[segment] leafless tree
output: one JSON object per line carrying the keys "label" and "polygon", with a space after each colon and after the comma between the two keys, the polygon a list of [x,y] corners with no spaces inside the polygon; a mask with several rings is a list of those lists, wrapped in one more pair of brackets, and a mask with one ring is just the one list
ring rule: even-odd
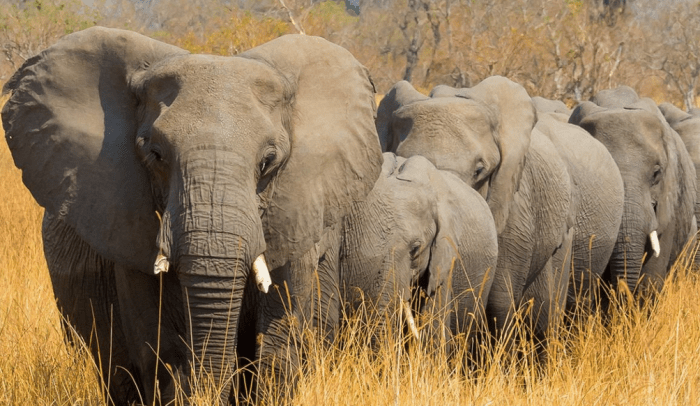
{"label": "leafless tree", "polygon": [[685,106],[686,110],[696,107],[697,92],[700,75],[700,2],[686,0],[671,0],[660,3],[648,1],[644,3],[643,13],[638,20],[640,36],[640,40],[636,45],[639,52],[639,63],[662,73],[667,81],[677,91]]}

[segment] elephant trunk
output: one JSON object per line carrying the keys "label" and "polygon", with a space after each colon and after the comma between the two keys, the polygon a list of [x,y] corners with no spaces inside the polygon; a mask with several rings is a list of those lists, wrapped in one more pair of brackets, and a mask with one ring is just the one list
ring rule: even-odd
{"label": "elephant trunk", "polygon": [[[207,151],[195,151],[188,157],[178,187],[171,189],[170,204],[163,221],[165,229],[169,225],[170,235],[161,231],[161,246],[164,252],[172,254],[183,293],[187,326],[186,338],[191,349],[193,358],[189,360],[193,369],[191,378],[208,380],[221,390],[221,401],[225,404],[229,395],[232,374],[235,369],[238,324],[246,283],[252,268],[260,270],[260,255],[265,249],[253,177],[241,179],[243,174],[251,172],[236,154],[217,151],[211,157]],[[260,283],[267,289],[267,277]]]}
{"label": "elephant trunk", "polygon": [[188,313],[186,317],[188,321],[187,335],[194,357],[190,360],[193,371],[192,377],[197,382],[212,382],[215,388],[221,390],[220,396],[223,403],[228,399],[232,376],[235,369],[236,357],[237,330],[242,300],[249,268],[242,260],[227,258],[208,258],[187,256],[180,258],[179,268],[188,270],[179,274]]}
{"label": "elephant trunk", "polygon": [[617,286],[621,279],[626,284],[631,292],[635,292],[642,276],[644,264],[654,256],[658,257],[661,249],[658,238],[656,217],[651,202],[647,202],[643,199],[628,199],[625,204],[623,216],[617,242],[612,254],[609,266],[613,286]]}

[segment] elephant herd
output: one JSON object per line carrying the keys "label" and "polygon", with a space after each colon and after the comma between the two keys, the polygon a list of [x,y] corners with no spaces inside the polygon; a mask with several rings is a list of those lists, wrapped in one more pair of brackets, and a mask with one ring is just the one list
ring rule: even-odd
{"label": "elephant herd", "polygon": [[[175,398],[178,386],[190,391],[189,377],[198,372],[227,383],[238,363],[254,359],[259,369],[282,376],[302,358],[293,342],[300,328],[314,328],[333,342],[344,310],[369,302],[380,315],[403,309],[414,336],[419,335],[412,314],[431,311],[438,316],[442,337],[470,332],[481,322],[496,336],[509,328],[516,308],[529,302],[535,334],[542,335],[562,321],[567,308],[599,306],[604,297],[601,287],[625,285],[633,292],[658,290],[685,245],[696,237],[699,199],[695,171],[700,162],[700,117],[638,96],[628,87],[603,91],[570,111],[563,103],[530,96],[522,86],[502,77],[491,77],[470,88],[435,87],[426,97],[404,81],[396,83],[376,107],[373,85],[366,69],[346,50],[317,37],[287,35],[233,57],[194,54],[129,31],[95,27],[69,35],[25,63],[3,88],[11,96],[1,112],[6,139],[26,186],[45,211],[42,229],[45,254],[58,306],[68,324],[89,345],[115,405],[158,396],[163,403]],[[221,392],[222,403],[236,396],[229,383]]]}

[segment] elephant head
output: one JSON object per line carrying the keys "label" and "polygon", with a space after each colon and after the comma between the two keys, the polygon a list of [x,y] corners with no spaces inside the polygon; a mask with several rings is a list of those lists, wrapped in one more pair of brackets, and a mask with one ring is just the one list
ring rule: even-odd
{"label": "elephant head", "polygon": [[374,127],[374,89],[367,72],[347,51],[317,37],[287,35],[235,57],[197,55],[128,31],[96,27],[70,35],[26,62],[3,88],[12,95],[1,113],[6,135],[16,165],[23,171],[23,181],[40,205],[67,224],[103,258],[150,275],[169,268],[178,275],[188,316],[187,345],[194,351],[195,369],[201,366],[215,377],[229,368],[236,342],[236,327],[246,282],[253,263],[263,252],[273,273],[274,269],[299,259],[319,242],[325,229],[338,222],[354,201],[362,199],[370,191],[381,169],[381,154]]}
{"label": "elephant head", "polygon": [[571,110],[560,100],[552,100],[537,96],[532,97],[532,101],[538,113],[553,113],[557,114],[564,115],[568,118],[571,114]]}
{"label": "elephant head", "polygon": [[639,98],[628,86],[613,90],[604,91],[594,97],[595,102],[584,102],[575,109],[569,121],[582,127],[606,147],[617,164],[623,180],[625,197],[622,221],[617,241],[609,264],[610,276],[614,285],[621,278],[626,282],[630,290],[634,292],[638,285],[660,287],[668,270],[696,228],[693,219],[695,196],[695,170],[680,137],[669,126],[652,100]]}
{"label": "elephant head", "polygon": [[486,199],[493,214],[499,235],[504,230],[514,194],[518,189],[536,118],[535,110],[529,95],[522,87],[503,77],[495,76],[486,79],[472,88],[456,89],[445,86],[437,86],[428,98],[416,90],[406,81],[398,82],[382,101],[378,110],[377,129],[383,147],[404,157],[423,155],[440,169],[450,171],[479,192]]}
{"label": "elephant head", "polygon": [[415,288],[422,288],[428,297],[441,296],[443,307],[454,307],[464,315],[453,326],[463,328],[467,325],[467,314],[480,315],[487,300],[497,258],[497,237],[494,224],[488,206],[481,196],[452,173],[439,170],[423,156],[414,156],[408,159],[396,156],[392,153],[384,153],[384,165],[379,179],[365,201],[356,205],[345,220],[344,243],[341,256],[341,272],[345,286],[361,289],[365,297],[374,300],[380,309],[385,308],[396,291],[404,302],[409,301]]}
{"label": "elephant head", "polygon": [[[695,168],[696,176],[696,194],[695,209],[696,225],[700,220],[700,187],[698,187],[697,176],[700,175],[700,115],[694,115],[683,111],[670,103],[663,103],[658,107],[671,127],[680,137],[684,145]],[[696,252],[696,262],[700,261],[700,252]]]}

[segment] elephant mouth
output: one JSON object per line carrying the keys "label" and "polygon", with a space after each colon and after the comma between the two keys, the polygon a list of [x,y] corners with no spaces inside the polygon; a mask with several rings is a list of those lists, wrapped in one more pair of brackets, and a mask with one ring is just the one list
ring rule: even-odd
{"label": "elephant mouth", "polygon": [[[251,267],[257,288],[263,293],[267,293],[272,282],[267,263],[263,252],[254,261]],[[154,263],[154,274],[156,275],[167,272],[170,268],[170,260],[161,252],[159,252]]]}

